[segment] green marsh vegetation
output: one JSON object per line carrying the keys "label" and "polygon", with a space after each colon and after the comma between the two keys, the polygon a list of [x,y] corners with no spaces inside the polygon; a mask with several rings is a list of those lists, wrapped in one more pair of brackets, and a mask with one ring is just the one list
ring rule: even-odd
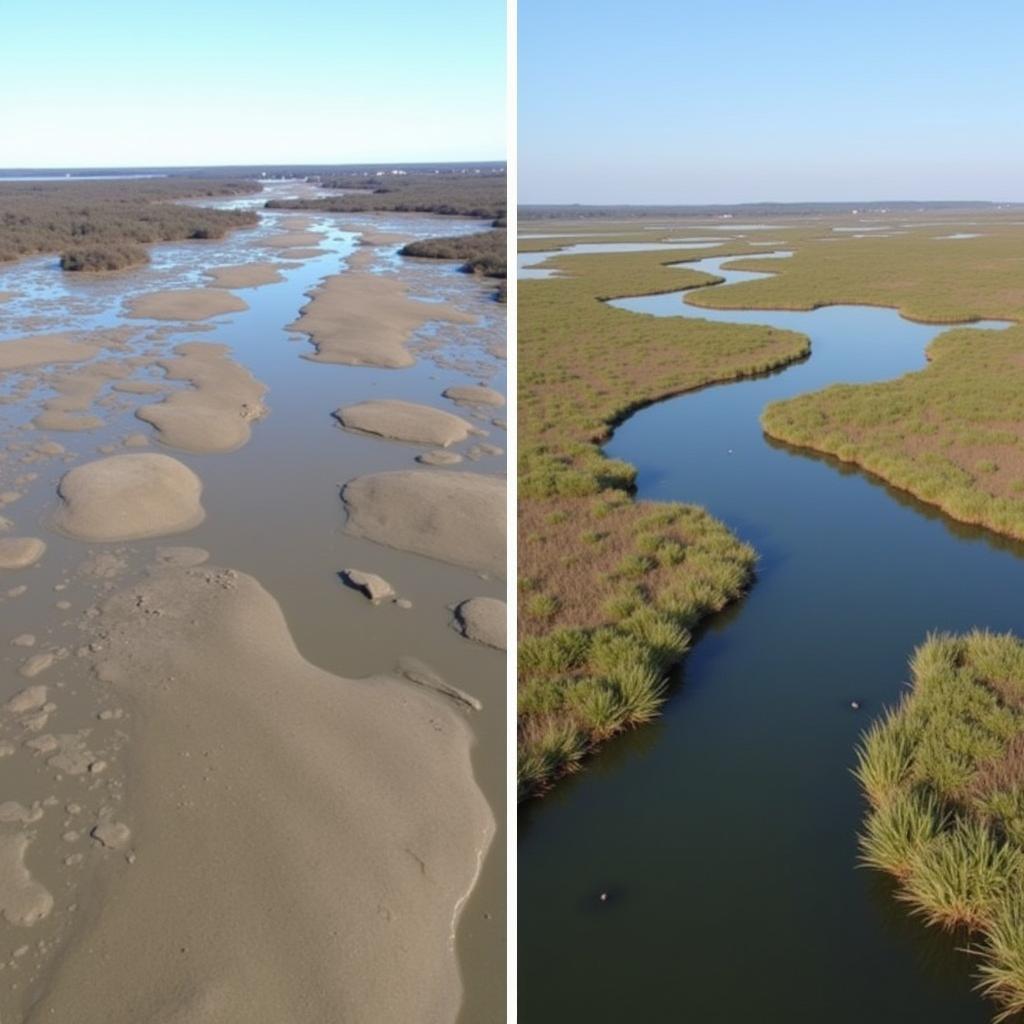
{"label": "green marsh vegetation", "polygon": [[[657,252],[555,257],[561,277],[519,283],[519,795],[542,792],[560,776],[577,768],[590,750],[617,732],[653,719],[665,697],[666,672],[687,650],[695,624],[741,595],[754,573],[755,553],[703,510],[685,505],[633,501],[634,467],[604,457],[599,448],[617,422],[641,406],[684,391],[777,368],[807,354],[806,337],[766,327],[647,317],[609,307],[603,300],[620,296],[670,291],[715,281],[708,275],[666,265],[694,253],[681,247],[678,256]],[[748,251],[744,243],[723,246],[720,254]]]}
{"label": "green marsh vegetation", "polygon": [[175,199],[230,195],[259,191],[260,186],[254,183],[174,177],[117,181],[72,179],[55,182],[0,182],[0,262],[39,253],[60,252],[62,268],[69,271],[115,270],[147,262],[145,246],[156,242],[223,237],[229,230],[257,223],[253,212],[216,210],[170,202]]}
{"label": "green marsh vegetation", "polygon": [[[1024,325],[1000,330],[950,330],[931,342],[927,368],[891,381],[866,385],[841,385],[767,406],[761,421],[766,432],[774,438],[851,461],[959,520],[1024,540]],[[790,261],[742,261],[745,269],[771,269],[777,276],[700,293],[694,302],[722,309],[749,305],[806,308],[835,303],[864,303],[894,306],[912,320],[966,322],[981,318],[1017,320],[1024,318],[1024,278],[1021,274],[1024,228],[994,220],[971,227],[981,238],[949,239],[939,237],[956,226],[917,228],[907,235],[886,238],[846,239],[826,245],[810,239],[799,245]]]}
{"label": "green marsh vegetation", "polygon": [[856,773],[870,805],[860,844],[864,862],[895,877],[900,898],[930,924],[962,932],[977,960],[979,987],[1000,1006],[998,1021],[1024,1012],[1024,645],[1017,637],[978,631],[965,636],[931,635],[912,658],[912,688],[896,707],[874,724],[862,739]]}
{"label": "green marsh vegetation", "polygon": [[867,385],[841,385],[767,406],[761,419],[766,433],[780,440],[830,454],[862,467],[963,522],[980,525],[1009,536],[1024,540],[1024,325],[999,330],[955,329],[938,336],[929,347],[927,368],[891,381]]}
{"label": "green marsh vegetation", "polygon": [[[689,570],[685,556],[670,570],[659,559],[657,546],[687,551],[687,536],[652,537],[636,520],[647,513],[628,497],[635,478],[632,466],[603,457],[599,447],[616,424],[642,405],[704,385],[778,368],[808,352],[805,337],[765,327],[648,317],[610,308],[601,299],[677,290],[713,282],[708,275],[668,264],[684,257],[736,255],[738,269],[765,270],[771,277],[692,293],[692,303],[720,308],[808,308],[831,303],[887,304],[920,321],[1013,318],[1024,310],[1024,281],[1020,274],[1024,229],[978,213],[979,225],[966,228],[954,218],[934,224],[892,228],[906,234],[858,239],[859,221],[840,222],[856,231],[833,233],[837,221],[810,217],[772,232],[795,255],[786,261],[760,260],[745,240],[725,239],[719,248],[684,251],[553,257],[544,264],[562,276],[520,282],[520,486],[521,638],[529,650],[585,632],[622,629],[639,609],[651,609],[688,634],[695,620],[737,596],[745,582],[723,576],[696,607],[664,596]],[[927,369],[883,384],[843,386],[769,406],[762,421],[769,435],[858,463],[957,518],[1024,538],[1024,327],[1000,331],[949,331],[932,342]],[[568,669],[557,656],[547,669],[531,655],[520,662],[520,775],[524,793],[542,789],[609,733],[574,705],[577,681],[602,678],[587,658],[576,655]],[[559,220],[565,238],[522,240],[521,250],[537,251],[574,243],[578,225]],[[642,234],[643,241],[704,234],[696,225],[676,225]],[[616,222],[614,236],[602,229],[601,240],[641,240],[634,225]],[[980,239],[941,239],[961,229],[984,234]],[[752,553],[735,550],[725,562],[742,564]],[[636,657],[660,680],[658,662]],[[603,560],[597,553],[603,544],[615,555]]]}
{"label": "green marsh vegetation", "polygon": [[[956,323],[982,319],[1024,319],[1024,277],[1021,273],[1024,227],[996,218],[979,218],[968,228],[954,221],[910,228],[892,227],[903,234],[878,233],[864,237],[832,232],[830,224],[820,224],[815,232],[799,232],[790,244],[790,234],[783,235],[794,256],[784,261],[745,259],[736,269],[770,272],[772,277],[734,284],[693,296],[693,304],[718,309],[781,309],[804,310],[832,304],[862,304],[894,307],[909,319],[932,323]],[[982,233],[978,238],[948,239],[939,236],[961,230]]]}

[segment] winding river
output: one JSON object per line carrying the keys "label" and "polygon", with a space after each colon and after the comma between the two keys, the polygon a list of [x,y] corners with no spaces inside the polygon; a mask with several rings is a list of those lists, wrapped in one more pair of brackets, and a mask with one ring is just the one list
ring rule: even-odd
{"label": "winding river", "polygon": [[[896,901],[886,878],[857,866],[856,836],[864,808],[851,770],[858,734],[902,691],[911,652],[930,630],[1024,629],[1024,546],[956,522],[852,467],[771,441],[758,423],[765,404],[836,383],[887,379],[923,367],[925,345],[945,328],[906,321],[893,310],[839,305],[810,312],[714,311],[688,306],[680,292],[613,302],[635,313],[766,324],[805,332],[812,340],[811,358],[773,375],[709,388],[656,404],[636,414],[617,430],[606,451],[639,467],[639,498],[698,503],[722,519],[761,554],[757,579],[747,598],[707,624],[681,668],[662,718],[609,744],[581,772],[520,812],[519,1019],[535,1024],[558,1021],[813,1024],[983,1024],[993,1009],[974,989],[963,941],[923,927]],[[735,282],[751,275],[719,270],[733,256],[686,263]]]}

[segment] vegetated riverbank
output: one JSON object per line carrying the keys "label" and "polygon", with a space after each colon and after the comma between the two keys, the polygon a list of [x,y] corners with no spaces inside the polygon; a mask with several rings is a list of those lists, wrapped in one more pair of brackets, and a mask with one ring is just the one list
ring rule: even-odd
{"label": "vegetated riverbank", "polygon": [[[663,699],[666,669],[686,651],[692,626],[740,595],[752,575],[755,553],[704,511],[687,505],[636,503],[628,496],[635,478],[632,466],[605,458],[599,448],[616,424],[636,408],[686,390],[771,370],[808,354],[805,336],[760,326],[670,321],[616,310],[602,301],[616,296],[665,292],[716,281],[708,275],[672,266],[663,252],[566,256],[550,261],[562,277],[521,283],[519,298],[519,665],[519,788],[521,796],[542,791],[561,775],[576,768],[587,751],[618,731],[652,719]],[[744,243],[727,242],[720,253],[749,251]]]}
{"label": "vegetated riverbank", "polygon": [[[770,405],[763,414],[763,427],[771,437],[851,461],[962,521],[983,526],[1015,538],[1024,538],[1024,404],[1019,397],[1024,380],[1024,328],[987,333],[980,345],[977,331],[948,331],[929,345],[927,368],[892,381],[863,385],[840,385]],[[694,293],[690,304],[718,310],[745,308],[806,310],[840,304],[891,306],[911,320],[928,323],[967,323],[983,318],[1024,319],[1024,292],[1019,271],[1024,228],[1004,218],[979,222],[977,236],[943,234],[948,228],[907,222],[898,234],[796,236],[785,241],[795,254],[784,262],[752,259],[737,263],[737,269],[771,271],[771,276]]]}
{"label": "vegetated riverbank", "polygon": [[821,451],[856,464],[964,522],[976,524],[1018,539],[1024,537],[1024,329],[1018,326],[997,331],[953,330],[940,336],[928,348],[930,363],[925,369],[888,382],[868,385],[841,385],[767,406],[762,421],[767,434],[791,444]]}
{"label": "vegetated riverbank", "polygon": [[977,631],[963,636],[935,635],[930,637],[912,657],[912,691],[864,735],[856,773],[871,807],[861,840],[863,861],[897,878],[899,897],[930,924],[969,933],[970,951],[979,957],[978,977],[981,989],[1001,1006],[1000,1021],[1024,1011],[1024,687],[1024,644],[1014,636]]}
{"label": "vegetated riverbank", "polygon": [[257,223],[253,211],[213,209],[170,202],[175,199],[242,194],[261,190],[259,183],[195,178],[150,178],[112,181],[73,179],[39,182],[0,182],[0,262],[38,253],[60,252],[62,269],[70,271],[114,271],[147,262],[145,244],[186,239],[219,239],[232,229]]}

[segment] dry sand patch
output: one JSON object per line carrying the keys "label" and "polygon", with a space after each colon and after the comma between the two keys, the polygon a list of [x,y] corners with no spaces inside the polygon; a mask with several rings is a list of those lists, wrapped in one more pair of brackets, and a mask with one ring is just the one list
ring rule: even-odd
{"label": "dry sand patch", "polygon": [[347,429],[395,440],[418,444],[447,447],[466,438],[477,431],[469,422],[455,415],[422,404],[386,399],[382,400],[368,400],[337,409],[333,415]]}
{"label": "dry sand patch", "polygon": [[17,370],[29,367],[71,362],[81,362],[96,356],[98,347],[74,339],[73,335],[66,333],[52,333],[15,338],[9,341],[0,342],[0,371]]}
{"label": "dry sand patch", "polygon": [[119,541],[176,533],[195,527],[205,516],[200,500],[202,486],[198,477],[184,464],[166,455],[145,453],[116,455],[77,466],[63,476],[58,486],[58,493],[63,503],[54,516],[54,525],[69,535],[86,541]]}
{"label": "dry sand patch", "polygon": [[279,265],[269,262],[259,262],[212,268],[203,273],[212,278],[214,287],[236,289],[260,286],[281,281],[283,277],[279,269]]}
{"label": "dry sand patch", "polygon": [[474,597],[461,602],[454,610],[454,624],[456,629],[467,638],[504,651],[507,645],[506,634],[507,610],[505,602],[492,597]]}
{"label": "dry sand patch", "polygon": [[197,321],[224,314],[248,309],[247,303],[222,289],[214,288],[196,288],[153,292],[128,299],[126,317],[147,319]]}
{"label": "dry sand patch", "polygon": [[438,560],[504,576],[505,572],[506,516],[506,484],[504,479],[480,474],[443,470],[411,470],[371,474],[354,479],[343,487],[342,496],[348,515],[346,532],[402,550],[418,553]]}
{"label": "dry sand patch", "polygon": [[192,342],[176,346],[173,359],[159,361],[169,380],[186,380],[192,387],[173,392],[161,402],[142,406],[136,412],[137,418],[154,426],[160,433],[160,440],[170,446],[197,453],[230,452],[244,445],[251,437],[251,424],[266,413],[262,399],[267,389],[245,368],[230,358],[228,346],[214,343]]}
{"label": "dry sand patch", "polygon": [[0,569],[14,569],[27,568],[40,560],[47,546],[43,540],[33,537],[6,537],[0,539]]}
{"label": "dry sand patch", "polygon": [[448,303],[430,303],[411,299],[405,284],[398,277],[349,271],[329,278],[311,293],[311,300],[300,312],[300,318],[286,329],[308,334],[317,351],[305,357],[313,361],[394,368],[412,365],[415,361],[405,346],[413,333],[427,322],[475,323],[477,318]]}

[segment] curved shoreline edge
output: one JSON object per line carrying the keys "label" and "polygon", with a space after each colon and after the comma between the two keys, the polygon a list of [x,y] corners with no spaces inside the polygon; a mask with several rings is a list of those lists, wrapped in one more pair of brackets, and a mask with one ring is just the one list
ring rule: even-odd
{"label": "curved shoreline edge", "polygon": [[[547,510],[547,523],[562,515],[579,529],[598,517],[622,519],[621,533],[644,531],[640,539],[651,548],[633,564],[665,576],[647,608],[631,607],[607,621],[575,624],[520,638],[519,799],[543,793],[560,777],[577,769],[584,758],[612,735],[655,718],[665,698],[669,673],[690,646],[692,629],[742,595],[752,582],[756,554],[703,509],[678,503],[634,502],[635,469],[627,464],[607,458],[601,449],[619,425],[640,409],[704,387],[730,383],[781,369],[807,357],[811,345],[806,335],[740,326],[738,332],[754,351],[754,359],[726,350],[736,365],[730,368],[703,368],[682,383],[650,388],[643,396],[609,407],[592,426],[587,442],[565,444],[577,454],[562,461],[551,457],[540,471],[550,475],[557,489],[560,474],[577,472],[583,490],[526,492],[528,511],[531,504]],[[687,581],[687,569],[677,569],[688,546],[714,565]],[[643,294],[711,287],[723,279],[701,272],[701,280],[673,288],[656,286]],[[632,316],[607,305],[616,289],[600,288],[588,296],[612,317]],[[553,673],[565,673],[571,680],[554,696],[543,679]],[[529,283],[532,289],[565,287],[571,276]],[[519,605],[527,611],[546,595],[522,594]],[[659,259],[656,273],[686,261]],[[524,534],[524,502],[520,501],[520,533]],[[665,597],[664,607],[657,607],[657,597]]]}

